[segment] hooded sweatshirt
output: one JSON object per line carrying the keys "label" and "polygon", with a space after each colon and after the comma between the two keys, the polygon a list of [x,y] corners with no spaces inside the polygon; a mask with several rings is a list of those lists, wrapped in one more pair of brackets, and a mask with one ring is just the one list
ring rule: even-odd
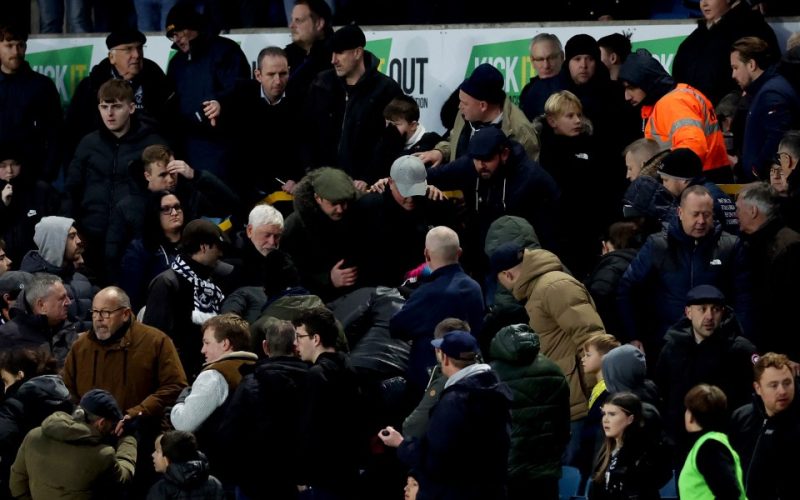
{"label": "hooded sweatshirt", "polygon": [[628,343],[611,350],[604,356],[602,364],[602,373],[607,389],[610,394],[621,392],[631,392],[637,395],[644,402],[657,405],[659,398],[654,383],[646,377],[646,366],[645,353]]}
{"label": "hooded sweatshirt", "polygon": [[55,216],[43,217],[35,227],[34,241],[39,249],[39,253],[47,262],[56,267],[62,267],[66,244],[67,236],[75,221],[70,218]]}

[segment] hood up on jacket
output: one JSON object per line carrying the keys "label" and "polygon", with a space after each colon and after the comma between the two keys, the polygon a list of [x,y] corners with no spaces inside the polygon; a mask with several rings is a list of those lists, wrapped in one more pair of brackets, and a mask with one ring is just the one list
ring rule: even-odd
{"label": "hood up on jacket", "polygon": [[505,243],[512,242],[529,249],[539,249],[541,246],[533,226],[525,219],[521,217],[509,215],[504,215],[492,222],[487,232],[484,248],[485,254],[489,257],[500,246]]}
{"label": "hood up on jacket", "polygon": [[70,229],[75,223],[74,219],[57,216],[48,216],[43,218],[35,225],[34,241],[38,248],[40,254],[48,263],[57,268],[62,267],[67,237]]}
{"label": "hood up on jacket", "polygon": [[501,329],[491,341],[490,353],[493,360],[503,361],[512,365],[527,366],[531,365],[536,359],[540,351],[540,340],[538,335],[526,324],[516,324],[507,326]]}
{"label": "hood up on jacket", "polygon": [[85,423],[74,419],[72,416],[64,412],[59,411],[54,413],[45,419],[42,424],[42,434],[47,437],[56,441],[76,444],[81,445],[96,445],[102,442],[102,436],[96,428]]}
{"label": "hood up on jacket", "polygon": [[165,473],[164,478],[168,481],[176,485],[183,490],[193,490],[201,488],[208,481],[209,475],[209,466],[206,457],[200,452],[198,452],[198,459],[189,461],[170,463]]}
{"label": "hood up on jacket", "polygon": [[626,392],[631,392],[638,396],[643,402],[655,405],[659,404],[659,396],[654,383],[646,378],[646,362],[644,353],[632,345],[626,344],[609,351],[605,356],[602,363],[602,374],[609,393]]}
{"label": "hood up on jacket", "polygon": [[648,105],[653,105],[662,97],[675,88],[676,82],[667,72],[658,60],[646,49],[638,49],[637,51],[629,55],[620,69],[619,79],[643,90],[647,95],[641,104]]}

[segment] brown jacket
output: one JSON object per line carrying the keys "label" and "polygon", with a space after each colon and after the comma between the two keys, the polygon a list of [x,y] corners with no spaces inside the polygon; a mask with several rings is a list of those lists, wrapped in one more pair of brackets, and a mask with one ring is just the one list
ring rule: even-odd
{"label": "brown jacket", "polygon": [[581,346],[591,334],[605,332],[604,325],[596,310],[594,302],[583,284],[563,271],[563,266],[556,255],[546,250],[525,250],[520,277],[514,283],[512,292],[517,300],[528,299],[525,307],[530,317],[530,325],[539,336],[541,343],[541,353],[555,362],[567,377],[570,388],[571,419],[575,420],[588,415],[587,396],[594,382],[584,376],[579,359]]}
{"label": "brown jacket", "polygon": [[138,322],[132,318],[126,332],[117,342],[105,344],[98,341],[93,331],[83,333],[73,345],[67,356],[63,375],[64,381],[71,394],[77,399],[93,388],[104,389],[111,393],[126,414],[133,417],[140,414],[147,417],[161,418],[165,407],[172,405],[183,388],[187,386],[187,379],[174,345],[171,339],[159,330]]}

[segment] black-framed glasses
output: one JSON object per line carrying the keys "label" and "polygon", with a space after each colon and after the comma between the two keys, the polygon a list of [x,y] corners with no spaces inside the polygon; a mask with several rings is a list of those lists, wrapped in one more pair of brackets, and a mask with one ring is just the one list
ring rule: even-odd
{"label": "black-framed glasses", "polygon": [[307,334],[303,335],[299,334],[296,334],[295,337],[297,339],[308,337],[310,337],[313,335]]}
{"label": "black-framed glasses", "polygon": [[182,212],[182,206],[179,204],[174,204],[176,205],[171,205],[161,206],[160,209],[161,214],[165,215],[169,215],[173,213],[173,212],[178,213]]}
{"label": "black-framed glasses", "polygon": [[93,310],[95,309],[90,310],[92,317],[98,316],[103,319],[109,319],[112,314],[127,307],[121,306],[113,310]]}

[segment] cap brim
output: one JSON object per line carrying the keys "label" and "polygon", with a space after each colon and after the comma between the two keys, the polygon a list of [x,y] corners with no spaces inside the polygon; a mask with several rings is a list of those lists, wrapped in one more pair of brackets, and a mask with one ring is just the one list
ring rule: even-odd
{"label": "cap brim", "polygon": [[403,197],[424,196],[427,192],[427,182],[421,182],[407,186],[402,186],[398,183],[397,186],[398,190]]}
{"label": "cap brim", "polygon": [[431,345],[435,348],[441,348],[441,346],[443,342],[444,338],[441,338],[437,339],[431,340]]}

